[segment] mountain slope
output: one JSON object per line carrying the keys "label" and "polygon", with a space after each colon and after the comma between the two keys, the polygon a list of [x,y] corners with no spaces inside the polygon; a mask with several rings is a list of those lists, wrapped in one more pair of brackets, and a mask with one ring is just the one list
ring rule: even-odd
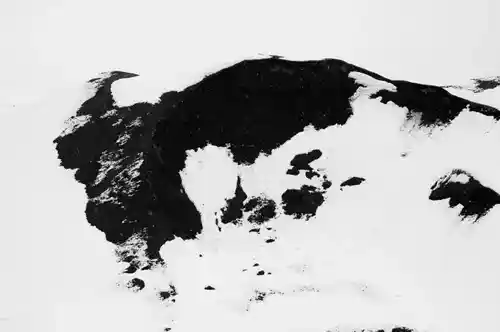
{"label": "mountain slope", "polygon": [[[63,167],[76,170],[75,179],[85,185],[88,201],[85,213],[90,224],[105,233],[107,240],[117,245],[117,254],[128,266],[123,273],[138,275],[144,271],[164,267],[177,269],[172,249],[181,238],[186,243],[208,238],[221,246],[232,238],[250,241],[248,252],[252,252],[262,244],[281,248],[284,238],[296,239],[282,224],[284,220],[295,230],[307,225],[302,234],[343,233],[323,221],[335,210],[352,209],[348,214],[357,215],[356,208],[342,200],[355,192],[354,200],[377,202],[372,211],[375,216],[384,203],[383,197],[365,196],[368,187],[391,195],[408,177],[400,176],[397,181],[394,169],[401,168],[427,175],[426,181],[415,186],[415,205],[428,208],[433,201],[448,198],[464,205],[463,220],[470,216],[477,224],[498,202],[498,196],[489,180],[475,173],[456,190],[439,195],[432,184],[447,172],[446,167],[465,168],[474,164],[454,165],[455,159],[436,170],[427,170],[417,164],[406,165],[401,163],[426,153],[417,149],[421,146],[434,146],[449,133],[456,134],[455,128],[471,117],[478,119],[473,134],[483,129],[483,120],[496,125],[500,117],[500,112],[493,107],[455,96],[444,88],[388,79],[364,69],[337,59],[297,62],[274,58],[243,61],[206,77],[183,91],[164,92],[157,103],[139,103],[125,107],[118,107],[111,91],[112,82],[137,75],[120,72],[112,72],[90,81],[95,86],[96,94],[83,104],[69,123],[70,128],[54,140]],[[158,294],[161,301],[168,302],[188,291],[188,286],[169,285]],[[257,270],[254,277],[269,278],[280,274],[269,267]],[[489,194],[486,204],[468,187],[467,183]],[[211,157],[218,162],[211,172],[202,173]],[[216,151],[203,159],[194,156],[207,150]],[[365,234],[358,218],[351,221],[360,227],[354,231]],[[273,289],[266,292],[276,294],[296,291]],[[132,284],[148,289],[138,278]],[[329,241],[317,240],[330,249]],[[342,170],[335,165],[344,163],[348,166]],[[393,218],[398,219],[400,211],[395,209]],[[417,226],[405,222],[408,230]],[[390,227],[401,228],[391,220]],[[247,264],[248,256],[240,259]],[[196,172],[205,174],[196,178]],[[325,281],[313,279],[320,284]]]}
{"label": "mountain slope", "polygon": [[[90,223],[105,232],[110,241],[117,243],[140,231],[144,231],[153,256],[164,242],[174,236],[192,238],[202,230],[198,213],[183,191],[178,172],[185,167],[186,150],[201,148],[209,144],[228,147],[237,164],[252,164],[260,153],[268,154],[311,124],[316,130],[346,123],[352,114],[350,99],[362,85],[348,75],[354,71],[395,86],[395,91],[382,89],[369,97],[380,98],[382,103],[392,102],[409,110],[407,116],[419,118],[417,125],[427,127],[447,125],[468,106],[470,110],[490,116],[496,120],[500,119],[500,114],[496,109],[453,96],[442,88],[390,80],[339,60],[331,60],[296,62],[272,58],[264,60],[244,61],[210,76],[181,92],[165,93],[158,104],[136,104],[123,110],[114,108],[110,87],[114,81],[136,75],[113,72],[108,78],[100,79],[96,95],[84,103],[77,113],[77,117],[89,117],[88,122],[71,133],[55,139],[62,166],[77,170],[76,179],[86,185],[89,202],[86,212]],[[102,183],[96,180],[104,176]]]}

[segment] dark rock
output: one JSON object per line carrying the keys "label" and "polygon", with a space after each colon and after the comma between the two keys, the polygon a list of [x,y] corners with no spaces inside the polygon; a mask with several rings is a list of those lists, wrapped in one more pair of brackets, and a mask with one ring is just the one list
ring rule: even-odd
{"label": "dark rock", "polygon": [[360,184],[364,182],[365,180],[364,178],[358,177],[352,177],[347,180],[341,183],[340,187],[351,186],[355,186]]}
{"label": "dark rock", "polygon": [[332,186],[332,182],[328,180],[324,180],[326,181],[323,181],[322,186],[322,188],[326,190],[327,189],[331,187]]}
{"label": "dark rock", "polygon": [[175,299],[173,299],[177,294],[176,288],[172,285],[170,285],[170,289],[163,291],[158,292],[158,298],[163,301],[168,300],[166,299],[171,299],[172,302],[175,302]]}
{"label": "dark rock", "polygon": [[234,196],[230,199],[226,201],[226,207],[222,211],[221,222],[225,224],[230,223],[235,223],[239,221],[243,216],[243,212],[244,202],[247,198],[247,196],[241,186],[241,179],[242,178],[238,177],[237,184]]}
{"label": "dark rock", "polygon": [[265,298],[267,294],[265,292],[259,291],[255,291],[256,295],[253,298],[254,301],[263,301]]}
{"label": "dark rock", "polygon": [[414,332],[414,330],[412,329],[410,329],[406,327],[394,327],[392,330],[392,332]]}
{"label": "dark rock", "polygon": [[129,265],[122,273],[127,274],[132,274],[136,272],[139,268],[139,265],[138,267],[137,262],[131,262]]}
{"label": "dark rock", "polygon": [[276,203],[272,200],[264,198],[257,198],[257,205],[253,207],[253,212],[248,218],[248,222],[255,224],[262,224],[274,218],[277,215],[276,208],[277,210]]}
{"label": "dark rock", "polygon": [[142,279],[136,278],[132,278],[126,285],[126,287],[135,291],[139,291],[145,288],[145,283]]}
{"label": "dark rock", "polygon": [[[435,182],[431,188],[429,199],[434,201],[438,200],[449,199],[449,204],[452,208],[460,204],[464,207],[459,214],[463,219],[472,218],[474,223],[478,222],[481,218],[485,216],[495,205],[500,204],[500,195],[492,189],[483,185],[470,174],[462,170],[455,169]],[[463,183],[456,180],[456,176],[461,176],[466,177],[467,181]]]}
{"label": "dark rock", "polygon": [[312,179],[314,177],[320,177],[320,174],[317,172],[310,170],[306,172],[306,176],[308,179]]}
{"label": "dark rock", "polygon": [[[468,105],[468,101],[457,97],[440,87],[419,84],[400,81],[392,81],[397,88],[396,92],[385,90],[381,90],[370,97],[375,98],[381,97],[381,102],[384,103],[392,102],[399,107],[405,107],[409,110],[407,115],[407,119],[418,119],[417,126],[433,128],[432,127],[449,125]],[[481,113],[485,112],[492,116],[496,119],[500,119],[500,113],[496,114],[493,108],[475,103],[471,103],[469,107],[470,111]]]}
{"label": "dark rock", "polygon": [[500,76],[492,79],[474,79],[475,87],[475,92],[482,92],[486,90],[493,89],[497,88],[500,84]]}
{"label": "dark rock", "polygon": [[[260,154],[268,155],[310,125],[317,130],[345,124],[352,115],[351,98],[362,85],[348,75],[355,71],[395,85],[396,92],[382,90],[371,96],[409,109],[409,116],[419,115],[421,124],[427,126],[447,124],[469,105],[469,110],[500,120],[499,110],[451,95],[441,88],[402,81],[394,81],[340,60],[294,61],[271,57],[266,59],[246,60],[219,71],[180,92],[172,91],[164,93],[157,103],[139,103],[125,107],[117,107],[111,91],[112,82],[138,75],[116,71],[90,81],[96,88],[95,95],[83,103],[75,115],[88,117],[87,122],[70,134],[58,136],[54,141],[61,164],[64,168],[75,170],[75,179],[84,185],[88,200],[85,212],[89,224],[104,232],[108,241],[120,245],[132,237],[140,235],[147,245],[146,253],[149,260],[160,260],[159,250],[164,243],[177,237],[186,240],[193,240],[202,230],[201,215],[184,190],[180,173],[186,166],[187,151],[211,145],[228,148],[238,165],[252,165]],[[299,207],[285,204],[288,213],[309,214],[316,208],[311,207],[322,201],[321,195],[311,193],[308,199],[299,191],[286,194],[299,203]],[[230,222],[239,217],[242,193],[237,193],[223,221]],[[108,161],[113,164],[104,174],[100,166]],[[120,144],[116,143],[127,134],[129,138]],[[103,180],[95,182],[101,175]]]}

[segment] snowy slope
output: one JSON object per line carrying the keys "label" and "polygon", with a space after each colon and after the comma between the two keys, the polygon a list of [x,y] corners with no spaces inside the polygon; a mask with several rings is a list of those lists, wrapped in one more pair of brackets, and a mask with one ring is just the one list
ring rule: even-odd
{"label": "snowy slope", "polygon": [[[124,268],[118,279],[150,310],[157,332],[164,328],[174,331],[214,330],[263,331],[399,331],[451,331],[465,331],[497,328],[496,314],[500,306],[499,269],[484,258],[496,251],[500,227],[495,221],[500,216],[495,194],[499,191],[497,142],[500,138],[500,112],[481,100],[457,98],[441,88],[391,80],[339,60],[295,62],[275,58],[242,62],[216,73],[183,91],[165,93],[151,103],[119,102],[114,85],[136,79],[135,74],[115,72],[98,81],[95,97],[83,104],[74,119],[84,119],[55,140],[62,166],[77,170],[76,179],[85,185],[89,201],[85,212],[89,223],[105,233],[107,240],[116,245],[117,256]],[[463,186],[460,192],[446,191],[451,199],[463,192],[473,193],[451,210],[446,199],[430,199],[443,178],[452,173],[448,178]],[[466,179],[452,176],[457,168],[472,176]],[[485,206],[483,192],[491,193],[491,207]],[[66,314],[78,321],[77,307]]]}
{"label": "snowy slope", "polygon": [[459,85],[445,86],[446,90],[455,95],[480,103],[492,106],[500,109],[500,77],[487,77],[489,78],[474,79],[467,83],[463,85]]}

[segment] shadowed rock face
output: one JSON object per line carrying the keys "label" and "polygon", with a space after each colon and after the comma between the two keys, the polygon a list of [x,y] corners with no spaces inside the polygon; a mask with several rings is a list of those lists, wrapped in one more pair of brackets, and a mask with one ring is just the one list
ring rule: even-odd
{"label": "shadowed rock face", "polygon": [[175,302],[175,296],[178,294],[176,289],[175,286],[171,285],[170,285],[169,289],[162,291],[161,291],[157,293],[158,298],[162,301],[166,301]]}
{"label": "shadowed rock face", "polygon": [[137,292],[138,291],[142,290],[145,286],[145,282],[141,279],[137,278],[133,278],[128,282],[126,286],[130,289]]}
{"label": "shadowed rock face", "polygon": [[346,186],[354,186],[359,185],[365,181],[365,179],[360,177],[352,177],[347,180],[341,183],[340,187],[342,188]]}
{"label": "shadowed rock face", "polygon": [[462,204],[462,209],[459,214],[464,219],[472,219],[473,223],[477,222],[489,212],[496,204],[500,204],[500,195],[492,189],[482,185],[482,184],[466,171],[455,169],[435,182],[431,188],[429,199],[434,201],[439,200],[449,199],[449,206],[452,208]]}
{"label": "shadowed rock face", "polygon": [[[79,124],[54,140],[61,164],[64,168],[76,170],[75,179],[85,185],[88,202],[85,212],[88,222],[106,234],[106,240],[128,249],[131,238],[143,244],[143,251],[123,250],[119,257],[130,264],[129,273],[163,263],[159,254],[160,246],[176,237],[193,240],[202,230],[201,215],[184,190],[179,172],[184,169],[188,151],[211,145],[228,148],[237,165],[252,165],[260,154],[267,155],[310,125],[317,130],[347,124],[352,114],[350,99],[361,85],[348,76],[354,71],[366,74],[378,80],[393,84],[398,91],[381,90],[369,98],[381,97],[384,103],[390,101],[408,109],[409,116],[419,115],[421,126],[448,124],[468,105],[470,110],[500,119],[498,111],[451,95],[441,88],[391,80],[343,61],[332,59],[298,62],[274,58],[243,61],[209,76],[182,91],[165,92],[157,104],[139,103],[126,107],[117,107],[111,92],[111,84],[117,80],[137,76],[129,73],[113,72],[106,76],[89,81],[96,89],[95,95],[84,103],[69,121]],[[288,189],[283,194],[283,206],[286,213],[311,217],[324,200],[320,189],[305,186],[299,189]],[[238,218],[247,198],[242,188],[226,211],[225,222]],[[255,223],[274,217],[275,202],[256,204]],[[325,180],[323,189],[330,187],[332,182]],[[146,255],[147,263],[140,262],[140,255]],[[465,212],[477,210],[477,204]],[[444,194],[433,194],[436,198]]]}
{"label": "shadowed rock face", "polygon": [[314,216],[319,206],[321,206],[324,202],[323,191],[313,186],[304,185],[299,189],[289,189],[284,192],[282,196],[282,203],[285,214],[294,216],[294,218],[300,218],[305,217],[309,219]]}
{"label": "shadowed rock face", "polygon": [[322,152],[318,149],[314,149],[307,153],[302,154],[298,154],[294,157],[290,163],[293,168],[288,169],[286,173],[290,175],[298,175],[301,170],[305,170],[307,178],[311,178],[315,176],[319,176],[319,174],[313,170],[309,164],[314,161],[318,159],[322,156]]}

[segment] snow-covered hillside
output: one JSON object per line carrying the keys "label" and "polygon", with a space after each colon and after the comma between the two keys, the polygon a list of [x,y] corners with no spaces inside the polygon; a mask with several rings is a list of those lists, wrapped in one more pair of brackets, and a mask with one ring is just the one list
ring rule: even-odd
{"label": "snow-covered hillside", "polygon": [[240,331],[421,331],[438,332],[495,329],[500,302],[499,271],[494,262],[500,234],[500,194],[499,164],[500,114],[492,100],[456,97],[453,89],[389,79],[343,61],[332,59],[298,62],[274,58],[244,61],[213,74],[185,90],[166,92],[148,102],[119,101],[119,95],[126,95],[127,82],[139,79],[135,74],[114,71],[94,81],[95,96],[84,102],[65,131],[55,141],[62,167],[76,170],[75,179],[85,185],[88,200],[86,211],[87,221],[105,234],[107,240],[115,245],[117,258],[122,269],[117,282],[151,309],[155,331],[235,330]]}

